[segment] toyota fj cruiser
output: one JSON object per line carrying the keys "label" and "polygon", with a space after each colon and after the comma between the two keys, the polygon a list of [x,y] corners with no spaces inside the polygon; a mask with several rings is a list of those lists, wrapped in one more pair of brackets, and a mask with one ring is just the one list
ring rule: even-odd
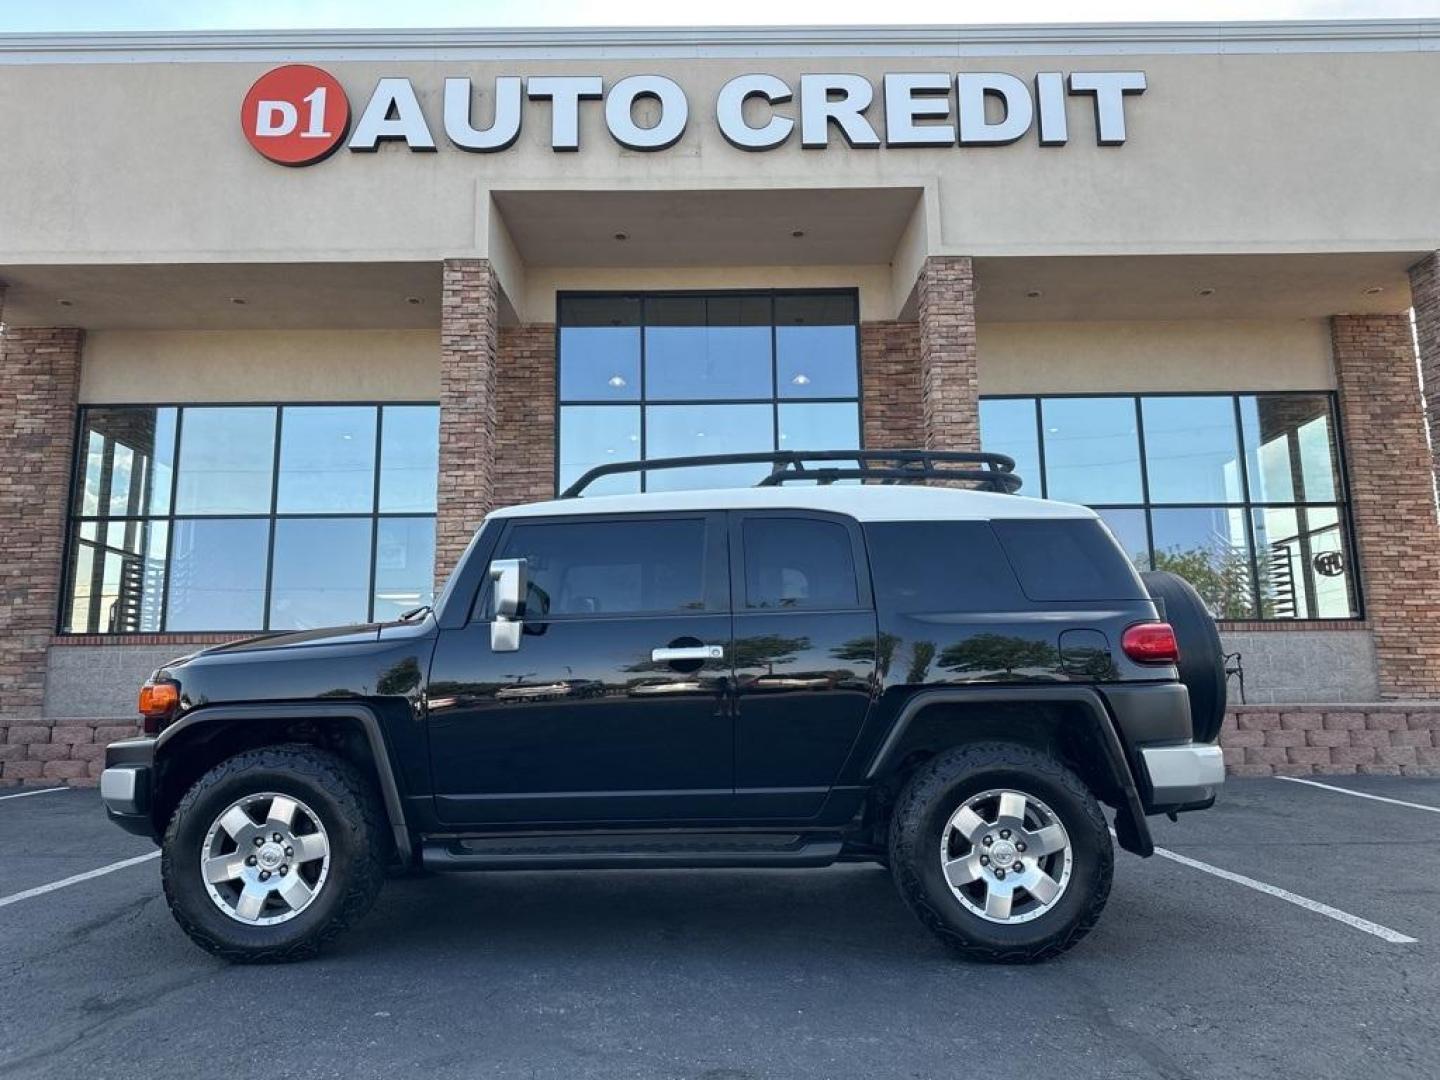
{"label": "toyota fj cruiser", "polygon": [[[1068,949],[1096,923],[1112,883],[1111,808],[1119,846],[1144,857],[1153,851],[1145,816],[1209,807],[1225,770],[1216,740],[1224,707],[1224,667],[1214,623],[1194,590],[1171,574],[1138,574],[1094,512],[1078,506],[1019,497],[1012,461],[998,454],[838,450],[612,464],[590,471],[558,500],[496,510],[477,532],[434,606],[388,624],[267,635],[207,649],[159,668],[140,693],[145,736],[109,745],[100,789],[110,819],[161,844],[164,893],[179,924],[201,946],[234,962],[307,957],[371,907],[387,871],[583,868],[822,867],[843,860],[888,866],[901,896],[923,923],[962,955],[987,961],[1036,961]],[[576,497],[603,476],[722,463],[772,469],[755,488]]]}

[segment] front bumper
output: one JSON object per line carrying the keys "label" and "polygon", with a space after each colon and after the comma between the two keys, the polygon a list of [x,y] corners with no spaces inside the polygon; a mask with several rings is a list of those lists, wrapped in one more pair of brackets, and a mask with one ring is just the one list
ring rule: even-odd
{"label": "front bumper", "polygon": [[155,740],[151,738],[138,738],[111,743],[106,749],[106,767],[100,778],[100,793],[108,818],[127,831],[155,839],[155,830],[151,813],[154,772],[153,757]]}
{"label": "front bumper", "polygon": [[1217,787],[1223,783],[1225,775],[1223,752],[1218,745],[1188,743],[1179,745],[1141,748],[1139,752],[1145,770],[1150,792],[1150,804],[1158,810],[1188,808],[1197,804],[1206,805],[1213,801]]}

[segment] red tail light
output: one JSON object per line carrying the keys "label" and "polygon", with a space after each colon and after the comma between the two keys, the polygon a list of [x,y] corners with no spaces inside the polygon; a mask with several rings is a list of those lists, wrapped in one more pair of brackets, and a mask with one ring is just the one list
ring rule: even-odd
{"label": "red tail light", "polygon": [[1121,646],[1127,657],[1139,663],[1154,664],[1175,664],[1179,658],[1179,650],[1174,631],[1170,624],[1163,622],[1147,622],[1133,625],[1127,628],[1122,635]]}
{"label": "red tail light", "polygon": [[143,718],[142,729],[145,734],[156,734],[173,718],[179,706],[179,686],[172,681],[146,682],[139,692],[138,708]]}

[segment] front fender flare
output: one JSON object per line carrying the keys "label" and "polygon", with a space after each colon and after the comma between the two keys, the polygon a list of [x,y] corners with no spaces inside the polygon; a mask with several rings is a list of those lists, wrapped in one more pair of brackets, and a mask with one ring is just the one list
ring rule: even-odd
{"label": "front fender flare", "polygon": [[364,732],[373,759],[387,817],[398,853],[407,864],[412,854],[412,847],[397,782],[378,718],[373,709],[363,703],[350,701],[324,701],[287,704],[219,705],[198,707],[162,731],[156,739],[154,753],[157,761],[166,743],[180,733],[202,725],[230,721],[311,719],[316,721],[333,720],[354,720]]}

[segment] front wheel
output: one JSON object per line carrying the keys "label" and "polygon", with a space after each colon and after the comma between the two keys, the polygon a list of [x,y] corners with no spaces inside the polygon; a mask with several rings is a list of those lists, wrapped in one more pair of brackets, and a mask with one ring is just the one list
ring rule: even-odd
{"label": "front wheel", "polygon": [[1073,772],[1045,753],[1018,745],[987,743],[947,751],[921,767],[905,786],[892,815],[890,838],[891,863],[899,892],[921,921],[963,957],[989,962],[1022,963],[1049,959],[1074,945],[1094,926],[1108,897],[1113,871],[1113,849],[1107,823],[1095,798]]}
{"label": "front wheel", "polygon": [[375,798],[358,771],[341,759],[308,746],[294,744],[247,751],[220,763],[199,779],[183,797],[169,823],[162,847],[162,880],[171,911],[183,930],[202,948],[232,962],[275,962],[307,958],[371,907],[383,880],[386,850]]}

